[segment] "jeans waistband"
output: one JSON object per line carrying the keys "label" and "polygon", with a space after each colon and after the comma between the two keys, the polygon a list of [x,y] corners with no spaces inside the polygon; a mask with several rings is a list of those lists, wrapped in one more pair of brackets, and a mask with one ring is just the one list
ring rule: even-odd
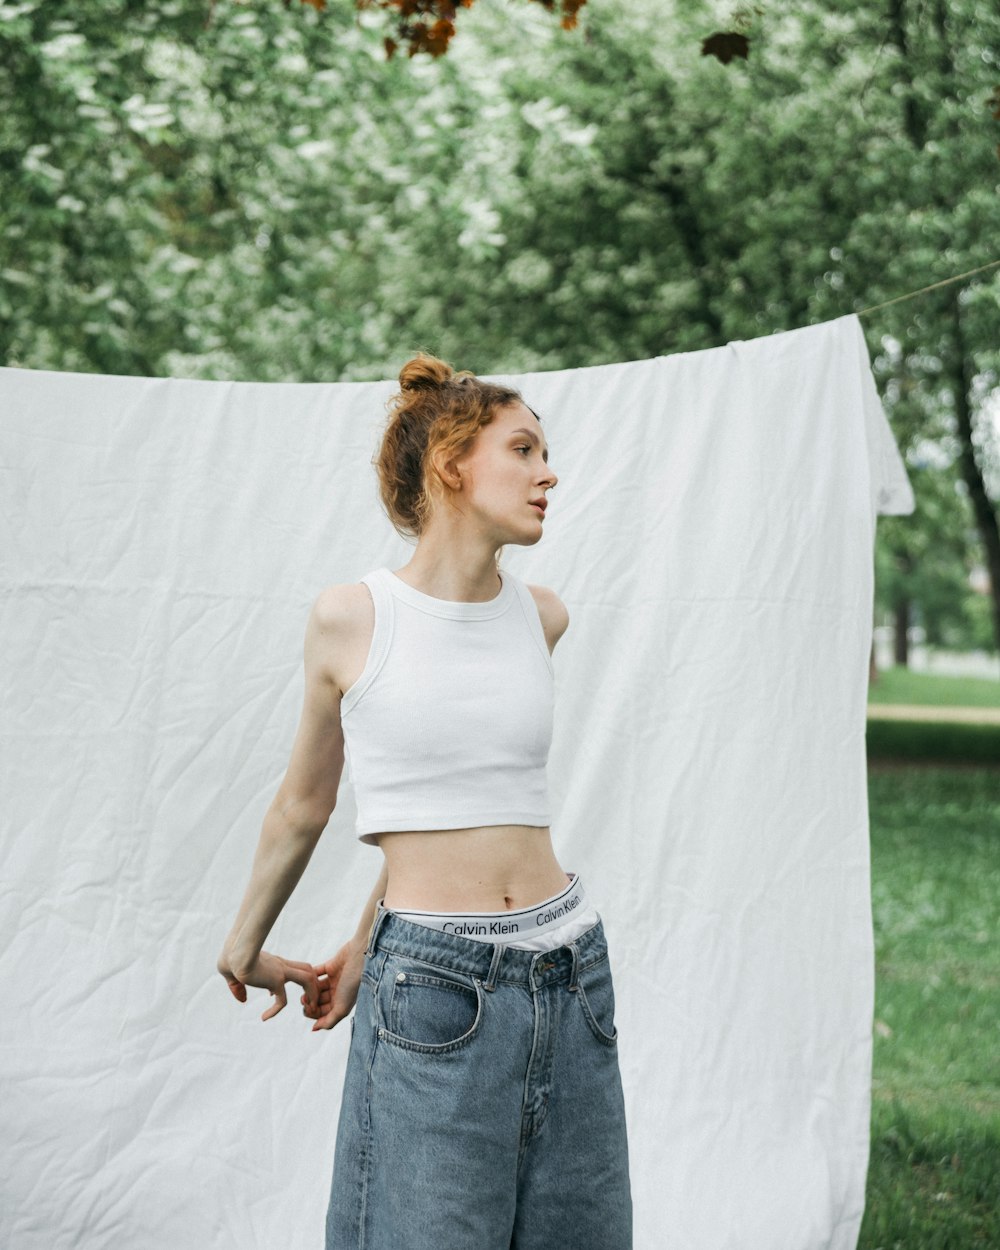
{"label": "jeans waistband", "polygon": [[542,952],[518,949],[502,942],[492,943],[437,930],[402,918],[379,902],[370,932],[367,948],[368,957],[381,951],[415,959],[480,978],[486,989],[493,989],[497,981],[539,987],[553,982],[566,981],[574,989],[580,970],[607,957],[608,950],[602,922],[599,918],[593,926],[567,944]]}

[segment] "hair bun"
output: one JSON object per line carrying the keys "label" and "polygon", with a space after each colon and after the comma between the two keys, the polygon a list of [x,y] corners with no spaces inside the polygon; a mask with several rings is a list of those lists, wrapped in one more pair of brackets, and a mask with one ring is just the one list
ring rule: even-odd
{"label": "hair bun", "polygon": [[420,352],[404,364],[399,375],[399,385],[403,391],[419,391],[433,389],[442,385],[454,378],[455,372],[451,365],[437,357],[423,352]]}

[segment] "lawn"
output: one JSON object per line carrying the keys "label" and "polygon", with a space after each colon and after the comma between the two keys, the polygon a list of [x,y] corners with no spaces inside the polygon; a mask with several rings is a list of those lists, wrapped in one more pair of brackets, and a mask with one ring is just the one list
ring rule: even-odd
{"label": "lawn", "polygon": [[[869,765],[873,914],[876,949],[876,990],[873,1069],[871,1159],[859,1250],[964,1250],[974,1247],[1000,1247],[1000,789],[1000,769],[902,766],[881,771],[877,759]],[[963,704],[979,683],[958,679]],[[921,689],[913,701],[938,701]],[[932,677],[930,690],[951,678]]]}
{"label": "lawn", "polygon": [[913,672],[899,665],[879,672],[877,680],[869,685],[869,703],[908,703],[922,705],[941,705],[1000,708],[1000,681],[973,677],[955,677]]}
{"label": "lawn", "polygon": [[[893,761],[899,764],[1000,766],[1000,725],[994,716],[992,723],[975,723],[921,719],[884,719],[876,715],[868,715],[866,748],[870,766],[880,761]],[[880,704],[906,704],[946,709],[950,706],[995,711],[1000,707],[1000,681],[985,679],[910,672],[900,666],[879,672],[877,682],[869,684],[868,705],[874,712]]]}

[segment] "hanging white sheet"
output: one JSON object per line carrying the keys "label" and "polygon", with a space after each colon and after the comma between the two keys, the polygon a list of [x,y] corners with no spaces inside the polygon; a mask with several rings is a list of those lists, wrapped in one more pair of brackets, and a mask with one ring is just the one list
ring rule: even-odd
{"label": "hanging white sheet", "polygon": [[[3,1190],[0,1243],[11,1250],[314,1250],[321,1242],[349,1029],[313,1034],[296,1001],[266,1025],[262,990],[237,1005],[214,962],[242,895],[264,812],[284,772],[302,700],[302,632],[319,589],[410,558],[379,507],[372,458],[395,383],[251,384],[29,371],[0,368],[2,771]],[[556,651],[556,727],[549,767],[556,851],[604,915],[617,985],[620,1053],[629,1117],[637,1250],[853,1250],[862,1214],[868,1153],[873,971],[865,738],[876,514],[912,512],[914,498],[876,390],[859,321],[855,315],[788,332],[658,359],[494,378],[514,382],[541,417],[559,479],[538,545],[505,549],[504,564],[529,581],[553,586],[569,608],[572,623]],[[337,810],[266,948],[318,963],[347,939],[379,870],[379,852],[354,840],[351,777],[345,775]]]}

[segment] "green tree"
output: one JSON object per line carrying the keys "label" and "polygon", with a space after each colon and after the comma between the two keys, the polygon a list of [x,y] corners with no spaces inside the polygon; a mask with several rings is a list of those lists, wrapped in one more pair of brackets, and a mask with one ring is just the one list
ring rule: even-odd
{"label": "green tree", "polygon": [[[688,0],[666,13],[655,0],[590,0],[577,30],[562,30],[539,5],[470,8],[449,56],[385,59],[383,14],[281,7],[269,0],[206,6],[193,0],[0,1],[0,358],[6,365],[113,373],[300,381],[389,377],[420,346],[482,373],[563,368],[711,347],[857,311],[983,264],[1000,225],[993,111],[1000,15],[977,0],[894,1],[888,13],[848,0],[745,12],[749,57],[724,64],[700,49],[716,25]],[[966,584],[973,563],[991,568],[994,606],[1000,589],[994,554],[998,451],[982,416],[998,377],[1000,273],[993,273],[867,314],[864,324],[893,429],[908,458],[937,450],[916,476],[923,494],[917,516],[879,523],[879,605],[913,613],[956,644],[981,632],[980,601]]]}

